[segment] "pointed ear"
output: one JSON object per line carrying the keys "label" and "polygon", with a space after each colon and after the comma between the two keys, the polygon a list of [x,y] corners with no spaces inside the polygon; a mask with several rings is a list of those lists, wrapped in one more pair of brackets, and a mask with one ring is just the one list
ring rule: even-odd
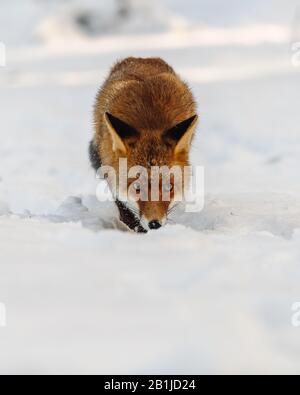
{"label": "pointed ear", "polygon": [[175,146],[175,155],[185,151],[187,152],[189,151],[195,128],[198,121],[198,116],[194,114],[194,116],[178,124],[174,127],[168,130],[164,134],[164,139],[169,143]]}
{"label": "pointed ear", "polygon": [[107,111],[104,116],[105,121],[107,125],[112,138],[113,144],[113,150],[116,151],[118,150],[126,154],[126,142],[131,142],[139,136],[139,133],[132,127],[123,121],[109,113]]}

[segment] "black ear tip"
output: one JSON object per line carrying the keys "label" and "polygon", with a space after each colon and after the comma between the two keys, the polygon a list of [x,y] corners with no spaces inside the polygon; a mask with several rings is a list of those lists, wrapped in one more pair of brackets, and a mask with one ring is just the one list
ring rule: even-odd
{"label": "black ear tip", "polygon": [[165,137],[170,140],[177,142],[179,141],[188,130],[196,119],[198,118],[197,114],[195,114],[195,115],[181,122],[165,132]]}
{"label": "black ear tip", "polygon": [[114,119],[115,117],[111,114],[109,112],[105,112],[106,119],[107,118],[110,120]]}
{"label": "black ear tip", "polygon": [[187,123],[186,124],[190,126],[191,124],[192,126],[192,124],[198,117],[196,113],[195,115],[191,117],[185,121],[183,121]]}
{"label": "black ear tip", "polygon": [[125,139],[128,138],[138,137],[139,133],[131,126],[122,120],[113,115],[108,112],[105,112],[105,114],[114,129],[120,137]]}
{"label": "black ear tip", "polygon": [[105,112],[105,116],[110,122],[113,126],[116,124],[120,124],[122,121],[121,120],[110,113],[109,112]]}

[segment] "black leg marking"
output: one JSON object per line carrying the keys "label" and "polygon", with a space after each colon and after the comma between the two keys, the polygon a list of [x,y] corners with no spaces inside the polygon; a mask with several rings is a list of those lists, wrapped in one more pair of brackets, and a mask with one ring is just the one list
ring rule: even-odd
{"label": "black leg marking", "polygon": [[102,164],[101,165],[101,160],[99,156],[97,148],[92,140],[89,146],[89,153],[90,161],[92,166],[95,170],[96,171],[100,168]]}
{"label": "black leg marking", "polygon": [[147,230],[144,229],[141,224],[139,220],[123,203],[118,200],[116,200],[116,204],[119,210],[120,216],[120,220],[132,230],[133,230],[137,233],[147,233]]}
{"label": "black leg marking", "polygon": [[[139,220],[123,203],[118,200],[116,200],[116,204],[119,210],[120,216],[120,220],[132,230],[136,232],[137,233],[147,233],[147,232],[142,226]],[[91,164],[95,171],[98,171],[101,167],[102,166],[101,159],[99,156],[98,150],[93,141],[92,140],[89,146],[89,155]]]}

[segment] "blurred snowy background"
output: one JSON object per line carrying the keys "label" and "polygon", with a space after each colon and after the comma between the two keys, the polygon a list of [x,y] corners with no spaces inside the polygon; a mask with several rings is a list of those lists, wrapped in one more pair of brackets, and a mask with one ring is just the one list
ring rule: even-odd
{"label": "blurred snowy background", "polygon": [[[6,67],[0,67],[0,303],[5,303],[7,314],[7,328],[0,328],[0,372],[33,373],[300,373],[300,329],[292,326],[292,304],[300,300],[300,187],[299,180],[300,158],[300,57],[295,46],[300,40],[300,0],[257,0],[249,2],[212,0],[0,0],[0,41],[6,46]],[[173,217],[178,225],[170,225],[158,232],[139,237],[116,229],[115,210],[112,205],[97,203],[95,196],[96,181],[88,163],[87,146],[93,132],[92,107],[97,90],[114,61],[127,56],[162,56],[189,82],[198,100],[201,121],[193,150],[193,163],[206,166],[206,204],[203,212],[196,215],[179,212]]]}

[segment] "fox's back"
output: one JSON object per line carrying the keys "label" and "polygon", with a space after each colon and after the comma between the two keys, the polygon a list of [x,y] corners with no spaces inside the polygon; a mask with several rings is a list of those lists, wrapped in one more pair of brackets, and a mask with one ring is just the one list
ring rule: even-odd
{"label": "fox's back", "polygon": [[159,58],[138,58],[130,57],[119,62],[112,68],[109,79],[111,81],[118,81],[131,80],[144,81],[154,76],[157,76],[164,73],[169,73],[174,75],[175,73],[172,67],[167,64],[166,62]]}
{"label": "fox's back", "polygon": [[167,145],[161,143],[162,133],[172,128],[181,122],[190,118],[196,114],[196,106],[194,98],[189,88],[166,62],[159,58],[134,58],[130,57],[114,65],[107,79],[98,94],[95,107],[95,121],[96,131],[94,143],[103,164],[109,165],[118,161],[118,153],[114,151],[110,133],[105,120],[105,114],[109,113],[126,123],[135,130],[139,132],[139,140],[134,144],[135,149],[127,149],[127,157],[131,163],[144,164],[153,149],[158,162],[169,161],[172,154],[166,155]]}
{"label": "fox's back", "polygon": [[103,127],[103,117],[106,112],[112,113],[133,127],[140,131],[151,130],[166,130],[177,124],[177,123],[194,115],[196,111],[196,106],[192,93],[188,87],[165,61],[159,58],[133,58],[131,57],[119,62],[113,67],[107,79],[98,94],[95,109],[95,113],[96,129],[100,135],[105,134]]}
{"label": "fox's back", "polygon": [[[98,94],[95,106],[95,136],[90,147],[91,160],[94,167],[105,166],[113,167],[117,175],[124,172],[119,169],[120,159],[127,159],[128,170],[140,165],[150,175],[153,166],[172,168],[178,166],[182,169],[189,164],[189,152],[197,121],[196,106],[194,98],[189,88],[166,62],[158,58],[128,58],[114,65]],[[143,224],[141,229],[147,229],[148,225],[152,229],[157,229],[165,222],[171,202],[174,198],[174,181],[172,185],[163,186],[161,182],[159,196],[162,196],[162,191],[165,187],[170,189],[172,193],[170,200],[148,201],[134,200],[135,208],[135,214],[129,213],[128,208],[120,203],[116,203],[120,212],[120,219],[132,229],[136,229],[136,216],[140,217]],[[119,188],[111,187],[116,194],[121,193]],[[138,222],[137,230],[141,227]],[[127,188],[131,189],[128,183]]]}

